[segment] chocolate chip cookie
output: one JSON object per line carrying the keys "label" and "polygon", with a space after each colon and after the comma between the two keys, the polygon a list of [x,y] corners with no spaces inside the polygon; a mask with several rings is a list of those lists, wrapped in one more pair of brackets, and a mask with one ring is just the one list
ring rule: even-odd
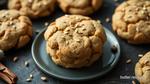
{"label": "chocolate chip cookie", "polygon": [[1,10],[0,13],[0,49],[4,51],[8,50],[12,48],[18,48],[22,47],[27,44],[30,40],[32,36],[32,24],[29,18],[20,14],[20,12],[16,10]]}
{"label": "chocolate chip cookie", "polygon": [[57,0],[61,9],[66,13],[76,14],[87,15],[91,14],[100,8],[102,4],[102,0],[79,0],[81,1],[77,0]]}
{"label": "chocolate chip cookie", "polygon": [[122,38],[127,40],[129,42],[127,43],[136,44],[145,44],[150,43],[150,1],[148,0],[129,0],[122,3],[122,4],[117,7],[113,16],[112,21],[113,30],[116,32],[117,32],[118,36],[120,36]]}
{"label": "chocolate chip cookie", "polygon": [[106,39],[105,33],[103,27],[100,23],[100,21],[92,20],[91,18],[79,15],[65,15],[55,20],[55,22],[51,23],[48,27],[44,34],[44,35],[46,42],[46,48],[48,55],[49,53],[51,57],[54,62],[55,63],[62,66],[66,68],[79,68],[87,66],[89,66],[99,59],[102,55],[102,51],[104,43],[105,43]]}
{"label": "chocolate chip cookie", "polygon": [[53,12],[55,5],[56,0],[8,0],[8,8],[11,9],[15,9],[21,11],[23,15],[26,15],[30,17],[31,18],[35,18],[47,16]]}
{"label": "chocolate chip cookie", "polygon": [[139,81],[141,84],[150,84],[150,52],[149,52],[145,54],[138,62],[135,67],[135,73],[136,77]]}

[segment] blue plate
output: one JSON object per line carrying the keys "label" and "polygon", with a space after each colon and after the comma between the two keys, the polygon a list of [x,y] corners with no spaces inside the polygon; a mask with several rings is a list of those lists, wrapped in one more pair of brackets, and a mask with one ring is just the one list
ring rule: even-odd
{"label": "blue plate", "polygon": [[[44,39],[44,33],[46,29],[39,33],[35,39],[32,45],[32,56],[35,62],[39,68],[48,74],[54,77],[59,78],[65,80],[76,81],[80,81],[93,79],[101,76],[105,74],[111,70],[116,64],[118,62],[120,55],[120,46],[115,36],[106,28],[104,28],[106,33],[107,39],[107,41],[104,46],[103,51],[103,55],[101,59],[100,59],[92,65],[91,66],[87,68],[75,69],[67,69],[57,65],[51,60],[50,56],[46,53],[45,44],[46,43]],[[111,50],[111,48],[114,44],[117,48],[117,52],[115,53],[114,54]]]}

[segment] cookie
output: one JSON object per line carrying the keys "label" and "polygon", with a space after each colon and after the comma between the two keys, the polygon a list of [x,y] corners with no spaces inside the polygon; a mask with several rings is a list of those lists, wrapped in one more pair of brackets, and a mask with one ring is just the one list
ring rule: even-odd
{"label": "cookie", "polygon": [[81,1],[77,0],[57,0],[61,9],[64,11],[62,12],[73,14],[87,15],[91,14],[96,11],[100,8],[102,4],[102,0],[79,0]]}
{"label": "cookie", "polygon": [[16,10],[1,10],[0,13],[0,50],[6,51],[12,48],[20,48],[27,44],[30,40],[32,36],[32,24],[29,18],[20,14],[20,12]]}
{"label": "cookie", "polygon": [[135,67],[135,74],[137,79],[139,80],[140,84],[150,84],[150,52],[149,52],[145,54],[138,62]]}
{"label": "cookie", "polygon": [[55,5],[56,0],[8,0],[8,8],[11,9],[15,9],[21,11],[23,15],[29,16],[31,18],[35,18],[47,16],[53,12]]}
{"label": "cookie", "polygon": [[150,1],[148,0],[129,0],[122,3],[122,4],[117,7],[113,16],[112,21],[113,30],[122,38],[128,41],[128,43],[135,44],[146,44],[150,43]]}
{"label": "cookie", "polygon": [[91,18],[79,15],[65,15],[55,20],[55,22],[51,23],[48,27],[44,34],[44,35],[46,42],[46,48],[48,55],[49,53],[51,57],[54,62],[55,63],[62,66],[66,68],[79,68],[89,66],[99,59],[101,57],[102,53],[102,48],[106,40],[106,38],[104,30],[102,26],[99,21],[92,20]]}

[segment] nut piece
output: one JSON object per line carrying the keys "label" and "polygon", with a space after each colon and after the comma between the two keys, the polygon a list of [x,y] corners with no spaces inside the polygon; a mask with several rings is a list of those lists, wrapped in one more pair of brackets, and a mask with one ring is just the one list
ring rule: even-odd
{"label": "nut piece", "polygon": [[101,24],[97,21],[91,19],[91,18],[80,15],[66,15],[56,19],[56,21],[49,25],[47,29],[44,34],[44,37],[46,41],[46,50],[48,54],[50,54],[51,59],[52,57],[53,62],[66,68],[78,68],[90,66],[92,64],[100,58],[102,54],[102,48],[106,40],[106,37],[105,32]]}
{"label": "nut piece", "polygon": [[13,58],[13,62],[16,62],[19,58],[16,56]]}
{"label": "nut piece", "polygon": [[129,59],[125,62],[128,64],[132,62],[131,61],[133,60]]}
{"label": "nut piece", "polygon": [[141,84],[149,84],[150,82],[150,74],[149,76],[150,72],[150,52],[148,52],[141,58],[140,59],[136,64],[135,69],[135,75],[137,79],[140,83]]}
{"label": "nut piece", "polygon": [[43,76],[41,78],[42,81],[47,81],[47,77]]}
{"label": "nut piece", "polygon": [[150,42],[150,1],[148,0],[128,0],[124,2],[117,7],[114,14],[112,18],[112,25],[113,29],[118,35],[120,37],[126,40],[127,40],[128,43],[135,44],[149,44]]}
{"label": "nut piece", "polygon": [[79,0],[81,1],[75,0],[57,0],[61,9],[63,10],[63,12],[67,13],[76,14],[83,15],[87,15],[91,14],[96,11],[101,7],[102,3],[103,0]]}

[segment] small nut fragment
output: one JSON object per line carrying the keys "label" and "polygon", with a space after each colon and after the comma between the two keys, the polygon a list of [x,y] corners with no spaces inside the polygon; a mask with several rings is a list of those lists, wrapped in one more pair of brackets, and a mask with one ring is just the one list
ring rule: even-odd
{"label": "small nut fragment", "polygon": [[139,54],[138,57],[143,57],[143,54]]}
{"label": "small nut fragment", "polygon": [[13,62],[16,62],[18,59],[18,57],[16,56],[13,58]]}
{"label": "small nut fragment", "polygon": [[47,81],[47,77],[43,76],[41,78],[42,81]]}
{"label": "small nut fragment", "polygon": [[105,20],[106,22],[110,22],[110,18],[107,17]]}
{"label": "small nut fragment", "polygon": [[27,61],[25,61],[25,66],[28,67],[29,66],[29,62]]}
{"label": "small nut fragment", "polygon": [[131,59],[129,59],[125,62],[128,64],[131,63]]}
{"label": "small nut fragment", "polygon": [[44,24],[45,26],[49,26],[47,25],[50,23],[46,22]]}

